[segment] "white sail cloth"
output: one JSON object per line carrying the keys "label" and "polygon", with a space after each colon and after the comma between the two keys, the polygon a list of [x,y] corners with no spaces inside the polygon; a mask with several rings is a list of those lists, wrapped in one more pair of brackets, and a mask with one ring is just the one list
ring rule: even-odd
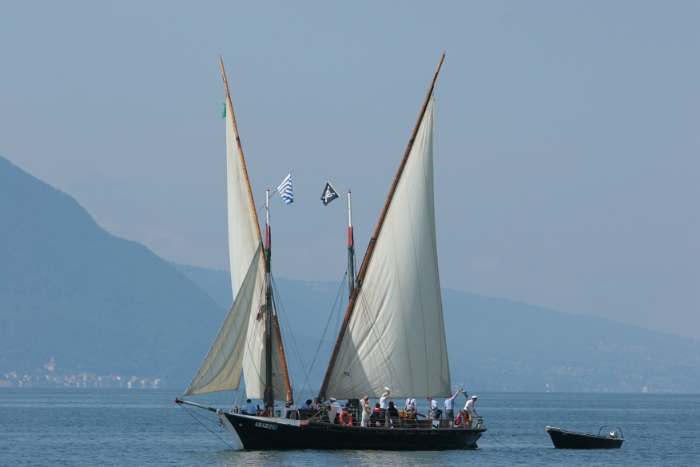
{"label": "white sail cloth", "polygon": [[[249,263],[259,247],[259,232],[256,226],[258,219],[252,203],[249,184],[242,156],[239,151],[233,124],[233,111],[227,99],[226,126],[227,175],[229,246],[231,278],[233,295],[235,299]],[[248,398],[263,398],[266,374],[265,350],[264,287],[263,292],[251,306],[243,363],[246,392]],[[277,398],[286,399],[286,395],[276,338],[273,342],[273,395]],[[264,284],[265,276],[264,258],[260,257],[261,264],[258,271],[260,284]]]}
{"label": "white sail cloth", "polygon": [[239,151],[233,124],[233,111],[227,99],[226,118],[227,190],[228,204],[228,226],[230,266],[233,297],[234,301],[245,276],[252,258],[255,254],[260,241],[258,229],[256,225],[257,219],[250,196],[248,179],[243,164],[243,159]]}
{"label": "white sail cloth", "polygon": [[[257,215],[254,209],[244,162],[239,150],[233,123],[233,111],[227,99],[226,106],[226,140],[229,249],[232,288],[234,303],[213,345],[185,395],[189,395],[224,390],[238,390],[242,370],[245,380],[247,398],[262,399],[264,395],[266,373],[265,350],[265,262],[261,252]],[[276,337],[273,332],[273,395],[279,399],[286,399],[285,385]]]}
{"label": "white sail cloth", "polygon": [[407,161],[384,220],[335,363],[326,392],[327,397],[342,398],[379,397],[385,386],[391,387],[391,397],[447,397],[451,388],[443,318],[436,244],[433,178],[433,141],[434,99],[431,97]]}
{"label": "white sail cloth", "polygon": [[251,262],[238,294],[222,326],[202,364],[184,394],[185,396],[225,390],[234,390],[238,389],[245,350],[246,339],[250,319],[251,304],[256,302],[264,278],[259,272],[261,264],[260,257],[261,248],[258,248],[256,253]]}

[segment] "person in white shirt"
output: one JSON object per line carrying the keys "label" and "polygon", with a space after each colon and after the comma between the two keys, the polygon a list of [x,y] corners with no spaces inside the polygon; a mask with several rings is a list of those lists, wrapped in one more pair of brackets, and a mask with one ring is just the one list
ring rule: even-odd
{"label": "person in white shirt", "polygon": [[406,401],[404,408],[405,415],[403,423],[405,427],[417,427],[417,421],[416,423],[417,413],[417,402],[415,398],[409,397]]}
{"label": "person in white shirt", "polygon": [[427,398],[429,402],[429,413],[428,417],[432,419],[439,419],[442,413],[442,412],[438,407],[437,401],[432,398],[428,397],[430,398]]}
{"label": "person in white shirt", "polygon": [[417,410],[417,406],[415,398],[409,397],[406,401],[404,408],[404,410],[407,414],[407,417],[411,418],[415,418]]}
{"label": "person in white shirt", "polygon": [[385,387],[385,391],[380,398],[379,402],[380,406],[380,419],[385,419],[385,426],[389,428],[389,418],[387,414],[388,404],[388,397],[390,394],[389,388]]}
{"label": "person in white shirt", "polygon": [[464,411],[471,415],[471,418],[472,426],[475,426],[477,422],[477,417],[479,417],[478,413],[477,413],[475,408],[475,404],[477,400],[477,396],[472,396],[468,401],[464,408]]}
{"label": "person in white shirt", "polygon": [[444,406],[446,418],[450,423],[452,427],[454,420],[454,403],[455,399],[460,393],[465,391],[463,389],[459,389],[454,395],[445,399]]}
{"label": "person in white shirt", "polygon": [[369,401],[369,396],[365,395],[361,401],[361,408],[362,412],[361,417],[361,427],[368,427],[372,411]]}
{"label": "person in white shirt", "polygon": [[335,419],[336,415],[340,412],[341,408],[341,406],[337,401],[335,398],[330,398],[330,403],[331,401],[329,412],[328,410],[329,419],[330,423],[335,423]]}

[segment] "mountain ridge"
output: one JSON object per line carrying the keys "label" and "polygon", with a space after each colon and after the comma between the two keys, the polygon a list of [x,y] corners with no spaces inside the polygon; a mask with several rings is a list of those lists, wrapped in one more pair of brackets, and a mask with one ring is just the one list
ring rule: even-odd
{"label": "mountain ridge", "polygon": [[[573,314],[504,299],[443,288],[442,293],[446,335],[453,384],[474,387],[478,390],[539,391],[647,392],[700,392],[700,340],[618,322],[608,318],[581,314]],[[313,345],[301,350],[307,361],[313,360],[325,323],[330,321],[338,325],[338,310],[344,314],[345,306],[335,306],[334,314],[330,313],[344,281],[332,282],[275,278],[278,294],[286,310],[294,310],[294,316],[286,318],[303,326],[293,324],[282,330],[304,336],[301,341],[313,341]],[[232,299],[228,272],[171,263],[211,295],[221,305]],[[326,354],[316,356],[325,365],[330,354],[331,340],[327,335],[321,344]],[[319,385],[324,367],[312,373],[310,380]]]}
{"label": "mountain ridge", "polygon": [[[205,292],[143,245],[113,236],[99,227],[86,210],[68,195],[33,177],[0,156],[0,258],[0,322],[0,370],[29,370],[54,356],[58,365],[66,371],[134,374],[184,385],[185,369],[200,363],[207,344],[181,336],[189,329],[207,329],[218,324],[224,312]],[[168,335],[177,336],[180,340],[178,348]]]}
{"label": "mountain ridge", "polygon": [[[37,375],[32,384],[46,383],[58,370],[70,373],[91,372],[100,375],[120,374],[162,380],[163,386],[183,389],[196,372],[224,319],[232,299],[229,273],[167,262],[139,243],[113,236],[98,226],[89,214],[72,197],[31,176],[0,156],[0,341],[0,386],[7,385],[10,372],[36,372],[37,367],[54,368]],[[453,384],[473,390],[528,391],[700,392],[700,341],[619,323],[605,318],[571,314],[502,299],[443,289],[443,308]],[[290,366],[296,388],[318,388],[347,302],[342,282],[303,281],[273,277]]]}

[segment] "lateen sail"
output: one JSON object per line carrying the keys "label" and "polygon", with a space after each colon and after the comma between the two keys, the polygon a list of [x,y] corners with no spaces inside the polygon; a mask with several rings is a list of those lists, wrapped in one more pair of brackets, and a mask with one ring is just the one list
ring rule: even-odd
{"label": "lateen sail", "polygon": [[329,397],[344,398],[379,397],[385,386],[390,386],[392,397],[444,397],[449,394],[451,388],[442,309],[436,245],[433,179],[433,138],[434,100],[431,96],[379,234],[350,318],[325,394]]}
{"label": "lateen sail", "polygon": [[[264,257],[257,253],[261,250],[257,216],[252,203],[247,176],[239,150],[233,123],[233,110],[227,98],[226,126],[227,180],[229,249],[232,290],[234,302],[254,256],[260,264],[256,265],[255,280],[256,287],[253,297],[249,303],[247,333],[238,337],[242,342],[244,351],[243,360],[243,370],[246,386],[246,394],[248,398],[263,398],[265,383],[265,327],[263,318],[258,319],[258,313],[264,315],[264,292],[265,276]],[[285,388],[279,356],[273,359],[273,374],[277,375],[273,389],[274,394],[279,398],[285,394]],[[273,347],[273,356],[278,353],[277,347]]]}
{"label": "lateen sail", "polygon": [[247,178],[239,152],[233,125],[233,111],[227,101],[226,122],[227,183],[229,249],[231,277],[233,296],[234,301],[251,262],[260,243],[259,232],[256,224],[257,218],[251,203]]}
{"label": "lateen sail", "polygon": [[216,338],[203,362],[184,395],[190,395],[227,390],[237,390],[239,385],[249,321],[251,306],[259,292],[262,276],[258,273],[261,265],[260,256],[260,247],[251,262],[238,294]]}

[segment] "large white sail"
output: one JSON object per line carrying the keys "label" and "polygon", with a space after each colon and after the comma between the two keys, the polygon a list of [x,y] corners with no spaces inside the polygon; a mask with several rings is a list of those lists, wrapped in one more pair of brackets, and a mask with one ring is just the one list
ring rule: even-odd
{"label": "large white sail", "polygon": [[248,270],[234,302],[222,326],[202,364],[184,394],[184,396],[226,390],[237,390],[239,385],[248,329],[251,306],[256,300],[263,277],[259,272],[261,264],[260,257],[260,247],[249,264]]}
{"label": "large white sail", "polygon": [[385,386],[390,387],[392,397],[447,397],[451,388],[441,300],[436,243],[433,184],[433,141],[434,99],[431,97],[380,231],[358,295],[325,393],[327,397],[344,398],[379,397]]}
{"label": "large white sail", "polygon": [[230,268],[233,296],[234,300],[242,283],[251,260],[255,254],[260,241],[256,224],[257,218],[253,210],[246,173],[239,152],[233,125],[233,113],[227,98],[226,109],[226,138],[227,172],[228,220]]}

